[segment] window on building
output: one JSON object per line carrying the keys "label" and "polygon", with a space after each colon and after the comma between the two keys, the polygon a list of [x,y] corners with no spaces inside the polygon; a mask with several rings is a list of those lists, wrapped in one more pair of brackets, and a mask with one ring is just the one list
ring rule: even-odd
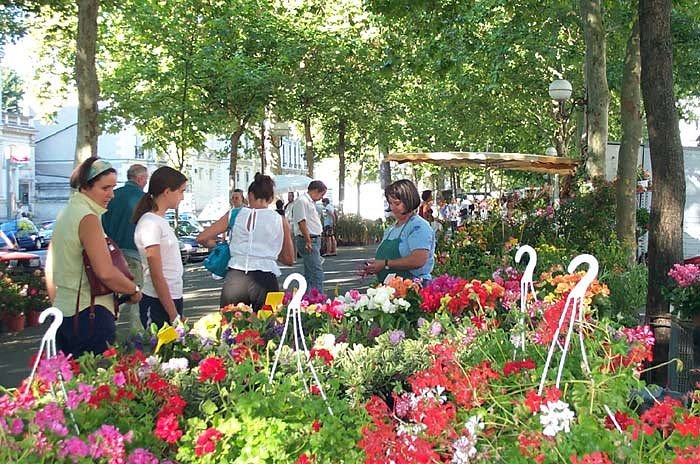
{"label": "window on building", "polygon": [[144,159],[144,151],[143,146],[139,145],[135,145],[134,148],[134,158],[137,159]]}

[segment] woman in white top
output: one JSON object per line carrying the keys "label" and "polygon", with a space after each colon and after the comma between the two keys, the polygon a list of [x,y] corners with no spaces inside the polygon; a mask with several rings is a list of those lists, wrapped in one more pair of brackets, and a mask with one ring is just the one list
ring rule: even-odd
{"label": "woman in white top", "polygon": [[165,166],[157,169],[150,178],[148,190],[137,205],[132,220],[136,225],[134,240],[140,255],[143,268],[143,297],[140,303],[140,319],[146,330],[154,322],[159,328],[166,322],[174,325],[183,314],[183,269],[177,237],[164,216],[168,209],[175,209],[183,199],[187,180],[183,174],[172,168]]}
{"label": "woman in white top", "polygon": [[[268,208],[274,199],[274,181],[268,176],[256,173],[254,180],[250,185],[248,191],[249,208],[240,208],[231,230],[229,243],[231,257],[228,265],[229,269],[222,290],[220,301],[221,307],[241,302],[259,309],[264,305],[267,293],[279,291],[277,278],[281,273],[276,261],[289,265],[293,264],[294,252],[289,226],[286,220],[274,210]],[[209,247],[215,246],[215,237],[227,231],[230,212],[228,212],[199,235],[197,241]]]}

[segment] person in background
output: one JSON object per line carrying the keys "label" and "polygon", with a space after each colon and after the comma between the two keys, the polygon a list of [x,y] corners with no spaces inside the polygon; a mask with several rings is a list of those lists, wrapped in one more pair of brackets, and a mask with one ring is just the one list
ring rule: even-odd
{"label": "person in background", "polygon": [[[134,240],[135,225],[130,221],[139,200],[144,196],[144,189],[148,181],[148,172],[146,167],[140,164],[134,164],[127,169],[127,182],[121,187],[114,190],[114,197],[109,203],[106,211],[102,218],[102,223],[105,233],[119,246],[134,277],[134,281],[139,285],[143,285],[142,265],[139,253]],[[129,323],[130,328],[134,330],[140,330],[141,326],[139,313],[137,305],[123,305],[121,309]]]}
{"label": "person in background", "polygon": [[117,178],[116,171],[109,162],[97,157],[90,157],[78,166],[71,175],[70,186],[77,191],[72,194],[66,206],[57,216],[45,266],[47,289],[52,305],[60,309],[64,316],[63,321],[56,334],[56,348],[76,358],[86,352],[101,353],[114,343],[116,335],[116,309],[113,295],[97,296],[91,309],[91,293],[83,261],[83,250],[87,254],[97,277],[108,287],[118,293],[131,295],[130,303],[138,303],[141,298],[141,288],[113,266],[100,220],[114,194]]}
{"label": "person in background", "polygon": [[415,212],[421,204],[421,199],[415,186],[410,180],[403,179],[390,184],[385,191],[385,195],[392,213],[397,221],[387,229],[373,259],[367,262],[365,272],[369,274],[376,274],[379,281],[383,283],[389,274],[411,279],[419,278],[425,281],[432,279],[431,273],[434,265],[435,234],[429,223]]}
{"label": "person in background", "polygon": [[144,295],[140,303],[140,319],[144,328],[148,329],[153,322],[158,328],[167,323],[174,325],[183,317],[183,267],[181,259],[178,240],[165,215],[167,209],[177,209],[184,196],[187,179],[182,173],[168,166],[164,166],[157,169],[152,175],[147,192],[138,203],[131,221],[136,224],[134,241],[140,254],[143,270],[144,285],[143,290]]}
{"label": "person in background", "polygon": [[[220,297],[220,307],[240,303],[251,305],[256,309],[261,309],[265,302],[267,293],[280,291],[277,278],[281,273],[276,261],[288,265],[293,264],[294,253],[289,225],[284,217],[268,207],[274,198],[274,181],[268,176],[257,173],[248,190],[249,208],[240,208],[231,230],[229,267]],[[212,248],[216,236],[227,229],[230,212],[226,214],[199,234],[196,241]]]}
{"label": "person in background", "polygon": [[432,223],[433,221],[432,205],[433,201],[432,190],[424,190],[421,195],[422,202],[420,204],[418,211],[419,216],[426,220],[427,222]]}
{"label": "person in background", "polygon": [[324,275],[320,253],[321,242],[320,237],[323,231],[322,224],[315,205],[326,193],[327,188],[321,180],[315,180],[309,183],[307,191],[299,196],[293,204],[292,209],[292,223],[298,232],[295,238],[296,251],[300,254],[304,264],[304,273],[309,289],[316,288],[320,293],[324,293]]}
{"label": "person in background", "polygon": [[284,204],[283,200],[279,199],[275,202],[276,207],[275,211],[282,216],[285,216],[284,205]]}
{"label": "person in background", "polygon": [[230,200],[230,204],[232,208],[239,208],[243,207],[246,203],[246,199],[245,199],[243,190],[237,188],[233,190],[232,195]]}
{"label": "person in background", "polygon": [[325,249],[326,251],[325,256],[337,256],[337,243],[335,235],[335,230],[337,223],[337,214],[335,209],[328,198],[323,198],[322,200],[324,212],[323,219],[323,238],[326,244]]}

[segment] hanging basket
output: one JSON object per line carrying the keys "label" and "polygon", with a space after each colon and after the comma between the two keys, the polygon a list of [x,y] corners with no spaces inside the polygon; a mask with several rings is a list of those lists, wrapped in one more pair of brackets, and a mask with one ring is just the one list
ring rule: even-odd
{"label": "hanging basket", "polygon": [[20,313],[5,313],[4,318],[5,326],[8,332],[22,332],[25,327],[25,318],[24,314]]}

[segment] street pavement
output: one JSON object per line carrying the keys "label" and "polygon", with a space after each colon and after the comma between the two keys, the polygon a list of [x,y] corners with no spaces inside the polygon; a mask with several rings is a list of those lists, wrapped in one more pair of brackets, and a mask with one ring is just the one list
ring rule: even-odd
{"label": "street pavement", "polygon": [[[0,386],[15,387],[31,373],[30,359],[38,350],[42,336],[48,326],[47,322],[43,326],[25,329],[22,333],[0,333]],[[369,246],[339,247],[337,256],[326,257],[323,265],[325,274],[324,279],[325,293],[332,297],[354,288],[366,289],[373,279],[362,279],[359,274],[359,270],[365,260],[374,256],[376,245]],[[209,272],[199,263],[185,264],[184,281],[184,295],[185,315],[191,324],[206,314],[218,311],[219,296],[223,280],[214,280]],[[279,279],[281,289],[287,276],[294,272],[303,273],[303,265],[299,259],[294,266],[281,266],[282,274]],[[129,332],[127,317],[120,317],[117,327],[118,337],[126,336]]]}

